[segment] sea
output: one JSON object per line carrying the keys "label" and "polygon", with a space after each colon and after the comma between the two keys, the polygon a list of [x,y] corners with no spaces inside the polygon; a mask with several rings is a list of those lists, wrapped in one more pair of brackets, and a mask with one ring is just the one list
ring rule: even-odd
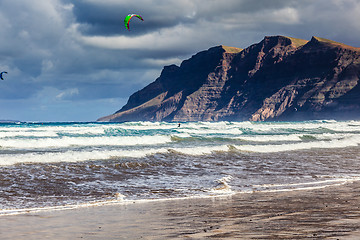
{"label": "sea", "polygon": [[122,123],[72,122],[56,122],[46,123],[36,122],[0,123],[0,216],[45,211],[61,210],[109,204],[122,204],[151,201],[170,201],[174,199],[219,197],[257,192],[294,191],[327,187],[360,180],[360,121],[343,121],[327,120],[323,121],[282,122],[183,122],[179,123],[157,122],[126,122]]}

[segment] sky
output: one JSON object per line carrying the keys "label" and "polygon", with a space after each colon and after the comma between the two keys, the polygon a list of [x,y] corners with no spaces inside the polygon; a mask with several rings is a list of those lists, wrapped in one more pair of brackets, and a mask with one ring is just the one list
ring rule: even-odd
{"label": "sky", "polygon": [[[154,81],[160,74],[165,65],[177,64],[197,53],[214,46],[223,45],[244,48],[261,41],[265,36],[282,35],[309,40],[314,36],[326,38],[360,48],[360,1],[356,0],[32,0],[0,0],[0,71],[8,71],[0,83],[0,120],[39,121],[94,121],[99,118],[113,113],[125,105],[130,95]],[[131,20],[129,32],[124,25],[124,18],[131,13],[141,14],[144,21],[135,18]]]}

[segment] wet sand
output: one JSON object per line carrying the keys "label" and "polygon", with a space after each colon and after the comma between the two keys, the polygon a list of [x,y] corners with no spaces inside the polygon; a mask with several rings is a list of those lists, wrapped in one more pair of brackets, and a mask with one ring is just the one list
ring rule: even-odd
{"label": "wet sand", "polygon": [[340,186],[329,187],[321,189],[286,192],[238,194],[230,197],[179,200],[139,203],[124,205],[101,206],[69,210],[42,212],[20,215],[0,217],[0,239],[360,239],[360,181]]}

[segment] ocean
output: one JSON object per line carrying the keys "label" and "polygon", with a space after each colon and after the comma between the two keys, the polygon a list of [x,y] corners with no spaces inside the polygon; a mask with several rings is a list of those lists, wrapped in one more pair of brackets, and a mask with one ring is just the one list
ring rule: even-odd
{"label": "ocean", "polygon": [[20,214],[39,211],[58,210],[109,204],[122,204],[147,201],[158,201],[185,198],[213,197],[261,191],[292,191],[319,188],[360,180],[360,121],[328,121],[282,122],[182,122],[178,127],[178,123],[156,122],[96,123],[0,123],[0,215]]}

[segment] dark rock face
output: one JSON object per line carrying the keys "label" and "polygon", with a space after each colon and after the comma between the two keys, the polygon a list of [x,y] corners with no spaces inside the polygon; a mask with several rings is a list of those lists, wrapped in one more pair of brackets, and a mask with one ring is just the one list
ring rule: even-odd
{"label": "dark rock face", "polygon": [[99,121],[210,121],[228,120],[237,121],[249,120],[254,121],[277,120],[345,119],[360,119],[360,88],[358,84],[360,76],[360,48],[356,48],[325,39],[314,37],[309,41],[282,36],[264,37],[261,42],[244,49],[222,46],[214,47],[199,53],[187,60],[183,61],[180,67],[173,65],[164,67],[160,77],[143,89],[131,95],[126,105],[116,113],[99,119]]}

